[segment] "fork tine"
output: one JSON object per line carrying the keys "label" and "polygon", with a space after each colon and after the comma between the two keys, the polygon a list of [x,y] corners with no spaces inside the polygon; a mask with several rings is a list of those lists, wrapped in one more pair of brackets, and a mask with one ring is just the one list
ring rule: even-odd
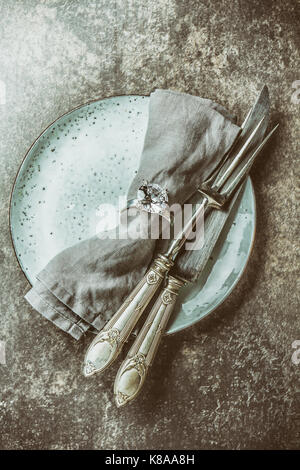
{"label": "fork tine", "polygon": [[236,174],[224,192],[225,197],[228,198],[231,196],[236,187],[245,177],[249,172],[257,156],[261,151],[276,130],[280,126],[277,124],[268,134],[260,144],[246,157],[245,161],[242,162],[240,170]]}
{"label": "fork tine", "polygon": [[246,126],[250,116],[252,112],[253,108],[251,108],[245,118],[243,122],[240,127],[242,128],[240,129],[244,129]]}
{"label": "fork tine", "polygon": [[258,123],[238,152],[232,159],[230,159],[225,167],[221,167],[211,188],[211,189],[215,191],[219,191],[237,166],[245,155],[252,143],[256,135],[257,135],[264,124],[264,120],[267,119],[265,115]]}

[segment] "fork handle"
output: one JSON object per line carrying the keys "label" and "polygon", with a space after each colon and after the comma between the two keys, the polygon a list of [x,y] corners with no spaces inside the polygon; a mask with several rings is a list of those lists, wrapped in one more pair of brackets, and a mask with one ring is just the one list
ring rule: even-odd
{"label": "fork handle", "polygon": [[85,376],[90,376],[98,372],[101,372],[113,363],[120,353],[125,342],[150,301],[161,284],[165,275],[174,263],[164,255],[158,255],[145,275],[115,314],[93,340],[87,351],[84,362],[84,367],[83,371]]}
{"label": "fork handle", "polygon": [[116,377],[114,387],[115,400],[118,407],[122,406],[136,397],[140,391],[147,375],[150,366],[151,366],[155,356],[162,336],[174,307],[179,290],[186,282],[172,276],[169,276],[168,283],[157,299],[145,323],[128,353],[126,358],[121,365]]}

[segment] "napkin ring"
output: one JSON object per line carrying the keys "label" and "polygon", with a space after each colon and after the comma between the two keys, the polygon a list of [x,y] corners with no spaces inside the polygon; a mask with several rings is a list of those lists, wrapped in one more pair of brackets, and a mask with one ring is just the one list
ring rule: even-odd
{"label": "napkin ring", "polygon": [[137,198],[135,199],[128,200],[127,205],[121,212],[125,211],[131,208],[135,208],[141,211],[158,214],[163,217],[171,223],[170,209],[169,211],[167,189],[161,188],[158,184],[154,183],[149,183],[145,180],[143,180],[142,185],[138,189],[137,194]]}

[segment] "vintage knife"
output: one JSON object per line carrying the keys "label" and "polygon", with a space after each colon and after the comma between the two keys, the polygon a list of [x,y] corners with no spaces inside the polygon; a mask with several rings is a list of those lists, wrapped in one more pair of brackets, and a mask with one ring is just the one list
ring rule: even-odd
{"label": "vintage knife", "polygon": [[219,166],[202,186],[200,190],[202,201],[192,218],[182,231],[182,235],[172,242],[167,252],[157,257],[143,278],[116,313],[95,338],[88,349],[85,357],[84,370],[84,376],[90,376],[105,369],[117,358],[125,342],[151,299],[157,291],[167,273],[174,264],[175,259],[179,251],[185,243],[202,213],[212,208],[222,208],[238,186],[246,176],[255,158],[272,134],[275,128],[260,145],[256,145],[261,139],[267,126],[266,103],[268,103],[268,92],[265,86],[253,108],[247,116],[244,123],[241,127],[241,132],[236,144]]}
{"label": "vintage knife", "polygon": [[[185,280],[173,275],[169,275],[167,284],[157,299],[150,313],[137,337],[128,353],[127,357],[122,363],[116,377],[114,387],[115,400],[118,407],[123,406],[127,403],[135,398],[141,390],[149,369],[153,361],[157,351],[158,346],[176,302],[176,298],[181,287],[186,284]],[[232,160],[227,170],[217,173],[199,190],[203,198],[203,203],[207,206],[210,202],[210,198],[214,199],[212,204],[219,204],[222,208],[223,201],[227,201],[234,193],[249,171],[255,159],[278,126],[278,124],[257,147],[246,155],[237,167],[235,171],[231,171],[235,166],[235,159]],[[169,259],[174,259],[174,253],[176,255],[178,246],[183,246],[176,239],[171,245],[165,256]],[[231,175],[231,178],[226,178],[226,175]]]}

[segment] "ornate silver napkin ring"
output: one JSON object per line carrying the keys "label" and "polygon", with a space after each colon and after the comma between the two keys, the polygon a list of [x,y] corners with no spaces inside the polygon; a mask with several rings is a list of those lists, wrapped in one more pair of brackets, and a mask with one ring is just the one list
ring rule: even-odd
{"label": "ornate silver napkin ring", "polygon": [[131,208],[135,208],[141,211],[157,214],[165,218],[169,222],[171,222],[171,217],[169,208],[168,203],[168,198],[167,189],[161,188],[158,184],[154,183],[149,183],[145,180],[143,180],[142,185],[138,189],[137,194],[137,198],[133,199],[127,201],[127,206],[120,212],[123,212]]}

